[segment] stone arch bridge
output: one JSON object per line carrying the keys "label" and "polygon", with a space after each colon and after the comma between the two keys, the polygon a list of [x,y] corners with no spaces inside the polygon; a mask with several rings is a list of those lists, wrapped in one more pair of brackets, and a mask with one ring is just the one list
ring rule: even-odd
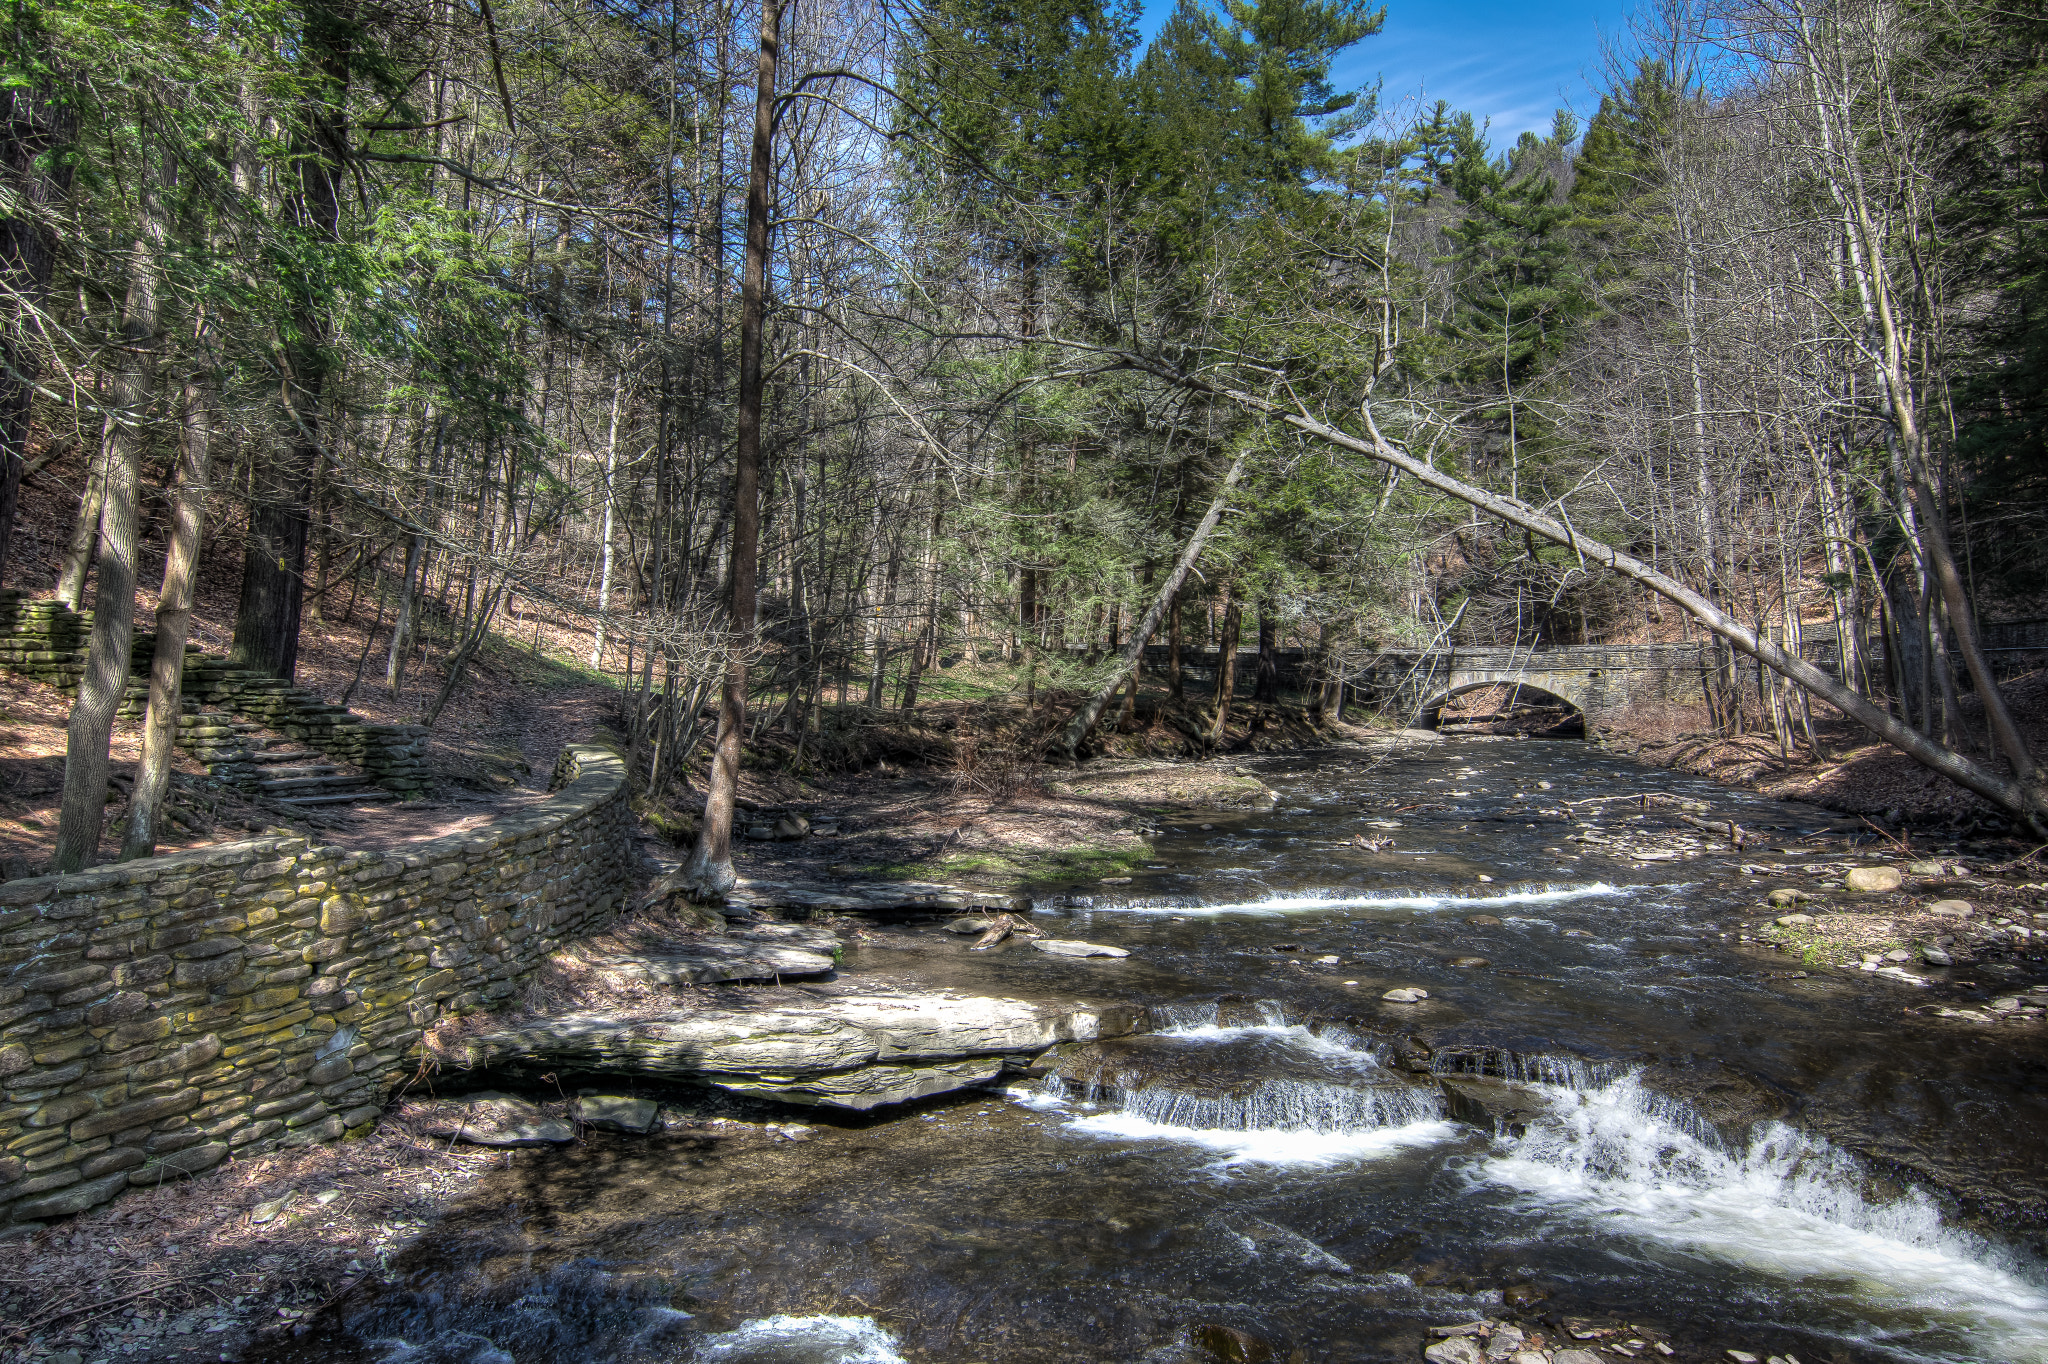
{"label": "stone arch bridge", "polygon": [[1525,701],[1540,702],[1547,696],[1569,704],[1584,717],[1588,730],[1619,723],[1631,708],[1653,702],[1692,704],[1704,701],[1706,670],[1713,665],[1711,648],[1703,643],[1570,646],[1534,649],[1526,647],[1451,647],[1430,651],[1389,651],[1353,683],[1360,699],[1383,706],[1416,727],[1435,727],[1439,712],[1453,697],[1500,683],[1522,687]]}

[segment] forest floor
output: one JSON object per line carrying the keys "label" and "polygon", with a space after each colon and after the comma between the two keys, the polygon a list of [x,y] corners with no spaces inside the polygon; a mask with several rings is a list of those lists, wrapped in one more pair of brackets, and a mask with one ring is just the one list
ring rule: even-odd
{"label": "forest floor", "polygon": [[[1817,719],[1820,754],[1801,742],[1788,757],[1768,734],[1727,737],[1694,734],[1615,741],[1612,746],[1640,759],[1774,797],[1804,801],[1838,812],[1869,818],[1895,834],[1967,836],[1981,832],[2003,834],[2005,822],[1983,799],[1924,767],[1853,722],[1838,718],[1823,722]],[[2011,679],[2002,689],[2016,722],[2036,753],[2048,753],[2048,669]],[[1983,713],[1973,694],[1962,699],[1962,728],[1977,735],[1975,757],[2002,771],[2003,764],[1985,757]]]}

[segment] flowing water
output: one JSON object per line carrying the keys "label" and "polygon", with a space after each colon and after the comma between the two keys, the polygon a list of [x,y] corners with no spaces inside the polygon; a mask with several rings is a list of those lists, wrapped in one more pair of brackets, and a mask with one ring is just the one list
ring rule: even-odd
{"label": "flowing water", "polygon": [[[878,1119],[813,1126],[799,1142],[611,1139],[524,1156],[393,1267],[392,1283],[348,1300],[278,1360],[497,1361],[1189,1361],[1209,1358],[1190,1332],[1211,1322],[1251,1333],[1309,1361],[1418,1359],[1423,1325],[1491,1314],[1540,1293],[1524,1318],[1601,1317],[1670,1333],[1682,1364],[1734,1346],[1816,1360],[2048,1361],[2048,1280],[2039,1230],[2048,1201],[2048,1049],[2031,1029],[1980,1030],[1907,1012],[1922,998],[1910,983],[1794,967],[1737,939],[1763,883],[1740,864],[1799,867],[1799,837],[1827,820],[1619,762],[1579,743],[1456,741],[1385,760],[1341,753],[1259,764],[1282,804],[1261,814],[1163,816],[1155,865],[1128,886],[1047,895],[1040,912],[1053,934],[1126,946],[1129,959],[1076,962],[1021,949],[971,955],[961,939],[911,923],[848,955],[841,977],[1018,995],[1143,1001],[1154,1007],[1152,1034],[1061,1050],[1040,1077]],[[1645,791],[1703,798],[1764,832],[1771,851],[1647,863],[1601,855],[1629,807],[1562,804]],[[2003,991],[2031,983],[2023,968],[1975,968],[1952,983]],[[1430,991],[1420,1005],[1381,1002],[1399,984]]]}

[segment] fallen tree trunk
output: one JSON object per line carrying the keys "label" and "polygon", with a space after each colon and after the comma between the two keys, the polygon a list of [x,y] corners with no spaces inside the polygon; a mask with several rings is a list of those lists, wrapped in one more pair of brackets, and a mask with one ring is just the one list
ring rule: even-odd
{"label": "fallen tree trunk", "polygon": [[1172,573],[1168,576],[1148,611],[1121,650],[1114,670],[1075,713],[1056,742],[1059,752],[1069,760],[1075,759],[1080,745],[1099,722],[1102,714],[1126,679],[1132,675],[1147,643],[1156,631],[1217,524],[1243,471],[1245,456],[1241,451],[1233,460],[1212,503],[1190,537]]}
{"label": "fallen tree trunk", "polygon": [[1903,723],[1857,691],[1805,660],[1794,657],[1725,613],[1700,594],[1636,558],[1576,532],[1563,512],[1557,519],[1513,498],[1492,494],[1445,473],[1388,441],[1376,426],[1368,403],[1359,408],[1368,433],[1357,437],[1295,408],[1194,376],[1133,352],[1115,351],[1118,364],[1177,386],[1210,394],[1266,416],[1326,444],[1352,452],[1407,473],[1425,485],[1514,526],[1572,550],[1584,562],[1597,563],[1620,576],[1639,583],[1685,611],[1721,639],[1850,717],[1919,763],[1998,806],[2048,838],[2048,795],[2037,775],[2025,780],[2009,779]]}

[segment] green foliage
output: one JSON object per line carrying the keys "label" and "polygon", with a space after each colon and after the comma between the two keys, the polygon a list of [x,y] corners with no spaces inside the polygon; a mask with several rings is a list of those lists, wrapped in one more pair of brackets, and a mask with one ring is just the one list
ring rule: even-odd
{"label": "green foliage", "polygon": [[1570,323],[1585,310],[1585,294],[1578,242],[1570,230],[1576,217],[1559,186],[1561,164],[1577,133],[1570,115],[1560,110],[1548,139],[1525,133],[1507,158],[1478,165],[1469,151],[1452,164],[1451,178],[1465,207],[1464,220],[1453,230],[1456,309],[1446,328],[1462,350],[1463,370],[1468,377],[1501,384],[1504,396],[1524,384],[1563,348]]}
{"label": "green foliage", "polygon": [[2048,586],[2048,531],[2040,510],[2048,501],[2048,238],[2040,227],[2048,217],[2048,134],[2044,134],[2043,110],[2048,108],[2048,69],[2038,57],[2048,39],[2048,17],[2036,10],[1978,3],[1924,7],[1917,15],[1928,31],[1928,49],[1917,75],[1931,88],[1930,113],[1941,151],[1942,197],[1935,210],[1958,286],[1982,303],[1965,316],[1966,353],[1956,390],[1961,428],[1957,448],[1969,477],[1969,496],[1979,509],[1978,570],[2012,596],[2028,597]]}

